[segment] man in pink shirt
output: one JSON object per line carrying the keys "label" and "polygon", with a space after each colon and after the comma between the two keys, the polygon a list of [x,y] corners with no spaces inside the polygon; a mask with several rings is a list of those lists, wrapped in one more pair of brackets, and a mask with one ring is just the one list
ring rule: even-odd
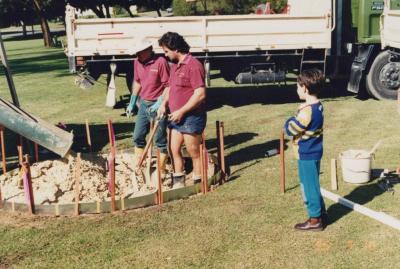
{"label": "man in pink shirt", "polygon": [[203,65],[188,52],[190,48],[182,36],[176,33],[168,32],[159,39],[159,44],[163,49],[165,54],[174,64],[171,68],[171,72],[169,82],[169,90],[166,91],[163,102],[160,107],[158,113],[163,115],[166,111],[168,106],[170,113],[168,118],[171,131],[171,137],[170,146],[175,169],[173,177],[173,181],[174,187],[180,187],[184,186],[185,177],[184,164],[181,151],[181,146],[184,143],[193,163],[193,179],[195,183],[200,182],[201,176],[200,152],[199,147],[202,141],[202,134],[206,124],[206,114],[205,105],[206,93],[204,80],[205,78],[205,71]]}
{"label": "man in pink shirt", "polygon": [[[152,43],[147,40],[141,40],[137,45],[135,49],[137,58],[134,62],[134,78],[132,94],[130,103],[127,109],[127,116],[132,113],[139,97],[139,107],[133,135],[133,142],[135,146],[135,157],[137,161],[140,158],[146,145],[146,136],[149,132],[150,126],[150,120],[154,119],[157,111],[162,102],[164,90],[168,87],[169,73],[169,67],[168,63],[164,57],[156,56],[153,51]],[[161,117],[155,136],[155,144],[161,153],[161,161],[163,169],[162,173],[165,174],[165,164],[167,157],[167,145],[166,130],[167,120]]]}

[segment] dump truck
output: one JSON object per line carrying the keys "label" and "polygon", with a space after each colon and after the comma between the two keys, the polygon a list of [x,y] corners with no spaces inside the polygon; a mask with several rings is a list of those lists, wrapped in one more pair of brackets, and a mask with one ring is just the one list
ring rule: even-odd
{"label": "dump truck", "polygon": [[[375,81],[376,73],[383,68],[373,62],[384,50],[393,57],[392,42],[383,48],[380,39],[382,26],[385,22],[383,11],[387,14],[396,13],[395,8],[400,4],[400,0],[354,0],[350,1],[340,0],[289,0],[286,14],[215,15],[211,16],[180,16],[149,18],[124,18],[90,19],[77,18],[75,9],[68,5],[66,9],[66,21],[67,43],[65,50],[68,59],[70,71],[78,74],[80,78],[76,82],[84,86],[92,84],[102,73],[110,73],[110,64],[117,64],[117,74],[125,74],[129,90],[133,77],[133,56],[130,51],[140,39],[147,38],[154,43],[155,52],[163,54],[156,41],[166,32],[173,31],[182,34],[191,47],[191,53],[203,63],[206,71],[206,84],[211,85],[211,77],[221,76],[226,80],[241,84],[281,83],[287,81],[287,73],[297,73],[306,68],[316,67],[320,69],[333,81],[344,80],[348,82],[347,89],[353,93],[365,88],[371,95],[379,99],[394,98],[394,90],[399,80],[395,80],[395,75],[390,75],[392,82],[379,83]],[[397,31],[387,28],[385,38]],[[396,16],[389,15],[392,20]]]}
{"label": "dump truck", "polygon": [[[385,0],[383,14],[373,22],[374,26],[379,22],[379,32],[375,27],[375,32],[381,35],[371,39],[371,42],[366,41],[364,45],[360,45],[361,47],[352,67],[352,81],[350,81],[348,89],[353,92],[359,92],[352,89],[355,81],[359,80],[360,72],[364,71],[366,78],[366,89],[368,93],[378,99],[395,99],[397,96],[397,92],[400,87],[400,0]],[[381,41],[379,44],[379,36]],[[363,27],[360,23],[357,24]]]}

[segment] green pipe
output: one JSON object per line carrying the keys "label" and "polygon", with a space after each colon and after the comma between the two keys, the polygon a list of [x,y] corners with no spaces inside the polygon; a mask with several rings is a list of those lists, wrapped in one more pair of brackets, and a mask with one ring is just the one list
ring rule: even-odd
{"label": "green pipe", "polygon": [[0,124],[20,135],[63,157],[67,154],[73,142],[73,134],[65,131],[45,121],[30,114],[8,102],[0,98]]}

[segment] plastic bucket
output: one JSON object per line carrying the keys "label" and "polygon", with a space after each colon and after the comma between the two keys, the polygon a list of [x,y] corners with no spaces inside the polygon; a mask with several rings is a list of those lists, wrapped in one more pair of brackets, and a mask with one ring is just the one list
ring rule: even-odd
{"label": "plastic bucket", "polygon": [[349,150],[340,154],[341,163],[343,180],[346,182],[356,184],[360,184],[368,182],[370,180],[371,172],[371,155],[369,151],[363,150]]}

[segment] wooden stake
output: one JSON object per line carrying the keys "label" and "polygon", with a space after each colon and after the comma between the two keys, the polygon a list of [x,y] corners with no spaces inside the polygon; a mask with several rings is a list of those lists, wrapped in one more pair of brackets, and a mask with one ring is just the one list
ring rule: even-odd
{"label": "wooden stake", "polygon": [[33,191],[32,186],[30,169],[29,160],[29,156],[25,154],[25,161],[22,163],[23,167],[23,179],[25,195],[28,208],[30,213],[33,214],[35,213],[35,209]]}
{"label": "wooden stake", "polygon": [[23,151],[22,146],[18,145],[17,147],[18,153],[19,165],[22,166],[23,162]]}
{"label": "wooden stake", "polygon": [[282,129],[280,136],[280,169],[281,173],[280,182],[280,189],[281,193],[285,193],[285,166],[284,147],[284,132]]}
{"label": "wooden stake", "polygon": [[220,165],[221,171],[221,176],[222,182],[225,182],[227,178],[226,177],[225,157],[224,150],[224,123],[222,122],[220,122],[219,131],[220,139],[219,137],[220,145],[220,151],[221,161]]}
{"label": "wooden stake", "polygon": [[163,194],[162,185],[161,170],[160,153],[159,149],[158,148],[156,153],[157,157],[157,170],[158,188],[158,203],[159,205],[163,204]]}
{"label": "wooden stake", "polygon": [[[221,145],[220,138],[220,122],[218,121],[216,121],[216,133],[217,149],[217,156],[218,164],[221,166],[222,161],[221,156],[221,150],[220,143]],[[223,184],[222,175],[222,173],[219,182],[221,184]]]}
{"label": "wooden stake", "polygon": [[205,183],[204,166],[204,157],[203,144],[200,144],[200,158],[201,174],[201,190],[204,195],[206,192]]}
{"label": "wooden stake", "polygon": [[38,144],[36,143],[34,143],[35,157],[35,162],[39,162],[39,155]]}
{"label": "wooden stake", "polygon": [[88,120],[86,118],[85,126],[86,124],[86,131],[87,143],[89,148],[89,152],[92,152],[92,144],[91,139],[90,128]]}
{"label": "wooden stake", "polygon": [[2,162],[2,166],[3,174],[7,172],[6,163],[6,155],[5,148],[4,131],[4,127],[2,126],[0,126],[0,136],[1,146]]}
{"label": "wooden stake", "polygon": [[80,186],[81,166],[81,153],[77,153],[76,163],[75,170],[75,210],[75,215],[78,216],[79,216],[80,212],[79,210],[80,198]]}
{"label": "wooden stake", "polygon": [[203,170],[204,178],[204,188],[206,194],[208,191],[208,157],[207,150],[205,144],[205,132],[203,132],[202,136],[203,154],[203,165],[201,169]]}
{"label": "wooden stake", "polygon": [[203,145],[203,168],[202,166],[204,177],[204,188],[206,194],[208,191],[208,171],[207,164],[207,151],[205,147]]}
{"label": "wooden stake", "polygon": [[338,190],[337,172],[337,163],[336,159],[331,159],[331,189],[334,190]]}

